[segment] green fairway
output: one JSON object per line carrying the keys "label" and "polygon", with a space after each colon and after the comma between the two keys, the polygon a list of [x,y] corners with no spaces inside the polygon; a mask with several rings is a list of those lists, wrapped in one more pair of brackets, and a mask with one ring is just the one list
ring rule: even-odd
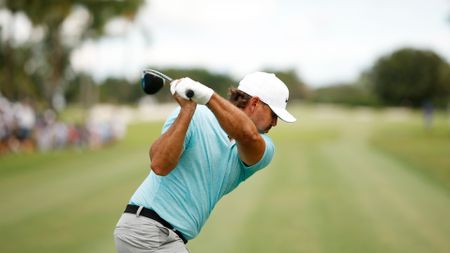
{"label": "green fairway", "polygon": [[[364,109],[345,110],[329,107],[293,108],[299,120],[296,124],[280,123],[271,133],[277,147],[274,160],[269,167],[258,173],[221,201],[217,206],[199,237],[188,243],[190,251],[195,253],[219,252],[344,252],[409,252],[450,252],[450,192],[448,175],[450,168],[450,130],[444,115],[439,116],[436,127],[432,132],[422,132],[420,115],[390,111],[375,111]],[[127,137],[123,142],[101,150],[89,151],[61,151],[45,154],[0,156],[0,198],[2,202],[0,225],[0,252],[114,252],[113,229],[128,199],[149,171],[148,146],[159,134],[162,123],[143,123],[130,126]]]}

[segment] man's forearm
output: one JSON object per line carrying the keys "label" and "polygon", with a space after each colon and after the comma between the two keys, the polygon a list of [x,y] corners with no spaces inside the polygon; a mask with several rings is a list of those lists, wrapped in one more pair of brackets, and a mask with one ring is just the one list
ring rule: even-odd
{"label": "man's forearm", "polygon": [[265,149],[265,143],[252,120],[248,117],[246,113],[215,93],[211,98],[207,105],[215,115],[224,131],[228,134],[230,138],[235,139],[237,144],[239,155],[243,162],[248,165],[252,165],[258,162],[261,158]]}
{"label": "man's forearm", "polygon": [[243,111],[232,104],[227,100],[223,98],[215,93],[211,98],[207,105],[209,108],[215,115],[224,131],[228,134],[230,138],[236,139],[238,141],[245,141],[248,139],[256,138],[260,138],[257,128],[247,115]]}
{"label": "man's forearm", "polygon": [[183,149],[183,145],[187,130],[190,122],[195,111],[195,106],[193,107],[182,107],[179,114],[174,122],[169,129],[156,140],[152,145],[149,152],[150,157],[151,161],[151,168],[156,174],[164,176],[170,173],[177,164],[181,155]]}

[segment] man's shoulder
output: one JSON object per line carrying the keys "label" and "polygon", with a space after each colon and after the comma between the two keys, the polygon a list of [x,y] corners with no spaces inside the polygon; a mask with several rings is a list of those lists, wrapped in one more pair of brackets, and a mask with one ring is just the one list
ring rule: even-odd
{"label": "man's shoulder", "polygon": [[197,105],[197,107],[194,116],[194,120],[201,121],[201,122],[206,121],[216,120],[215,116],[212,112],[207,106],[203,105]]}
{"label": "man's shoulder", "polygon": [[[220,125],[220,124],[213,112],[206,106],[202,105],[197,105],[197,108],[190,125],[190,128],[194,129],[198,129],[200,134],[205,134],[205,133],[209,135],[209,138],[211,138],[224,135],[227,136],[224,131]],[[217,134],[212,134],[212,132],[214,132]]]}
{"label": "man's shoulder", "polygon": [[205,105],[197,105],[196,112],[197,113],[202,114],[206,114],[210,115],[210,114],[212,115],[213,114],[209,108]]}
{"label": "man's shoulder", "polygon": [[[203,105],[197,105],[196,110],[195,108],[194,118],[197,117],[214,117],[214,114],[209,110],[207,106]],[[175,108],[168,117],[167,120],[169,120],[177,118],[181,110],[181,107],[179,106]]]}

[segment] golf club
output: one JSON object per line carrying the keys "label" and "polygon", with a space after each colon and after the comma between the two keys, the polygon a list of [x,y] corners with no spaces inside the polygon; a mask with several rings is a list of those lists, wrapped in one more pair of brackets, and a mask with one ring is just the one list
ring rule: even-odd
{"label": "golf club", "polygon": [[[144,69],[143,72],[141,80],[141,86],[143,90],[146,94],[151,94],[149,95],[155,94],[163,87],[166,81],[170,82],[174,79],[158,71],[151,69]],[[191,98],[194,96],[194,92],[191,90],[187,90],[186,93],[186,97]]]}

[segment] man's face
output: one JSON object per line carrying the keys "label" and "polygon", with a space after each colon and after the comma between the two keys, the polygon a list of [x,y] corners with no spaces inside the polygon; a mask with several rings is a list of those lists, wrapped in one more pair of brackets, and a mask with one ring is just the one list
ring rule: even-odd
{"label": "man's face", "polygon": [[252,108],[250,115],[249,115],[252,120],[260,133],[268,133],[271,128],[277,125],[277,119],[278,119],[277,115],[273,112],[269,106],[257,98],[253,98],[258,101],[252,101],[253,103],[251,104]]}

